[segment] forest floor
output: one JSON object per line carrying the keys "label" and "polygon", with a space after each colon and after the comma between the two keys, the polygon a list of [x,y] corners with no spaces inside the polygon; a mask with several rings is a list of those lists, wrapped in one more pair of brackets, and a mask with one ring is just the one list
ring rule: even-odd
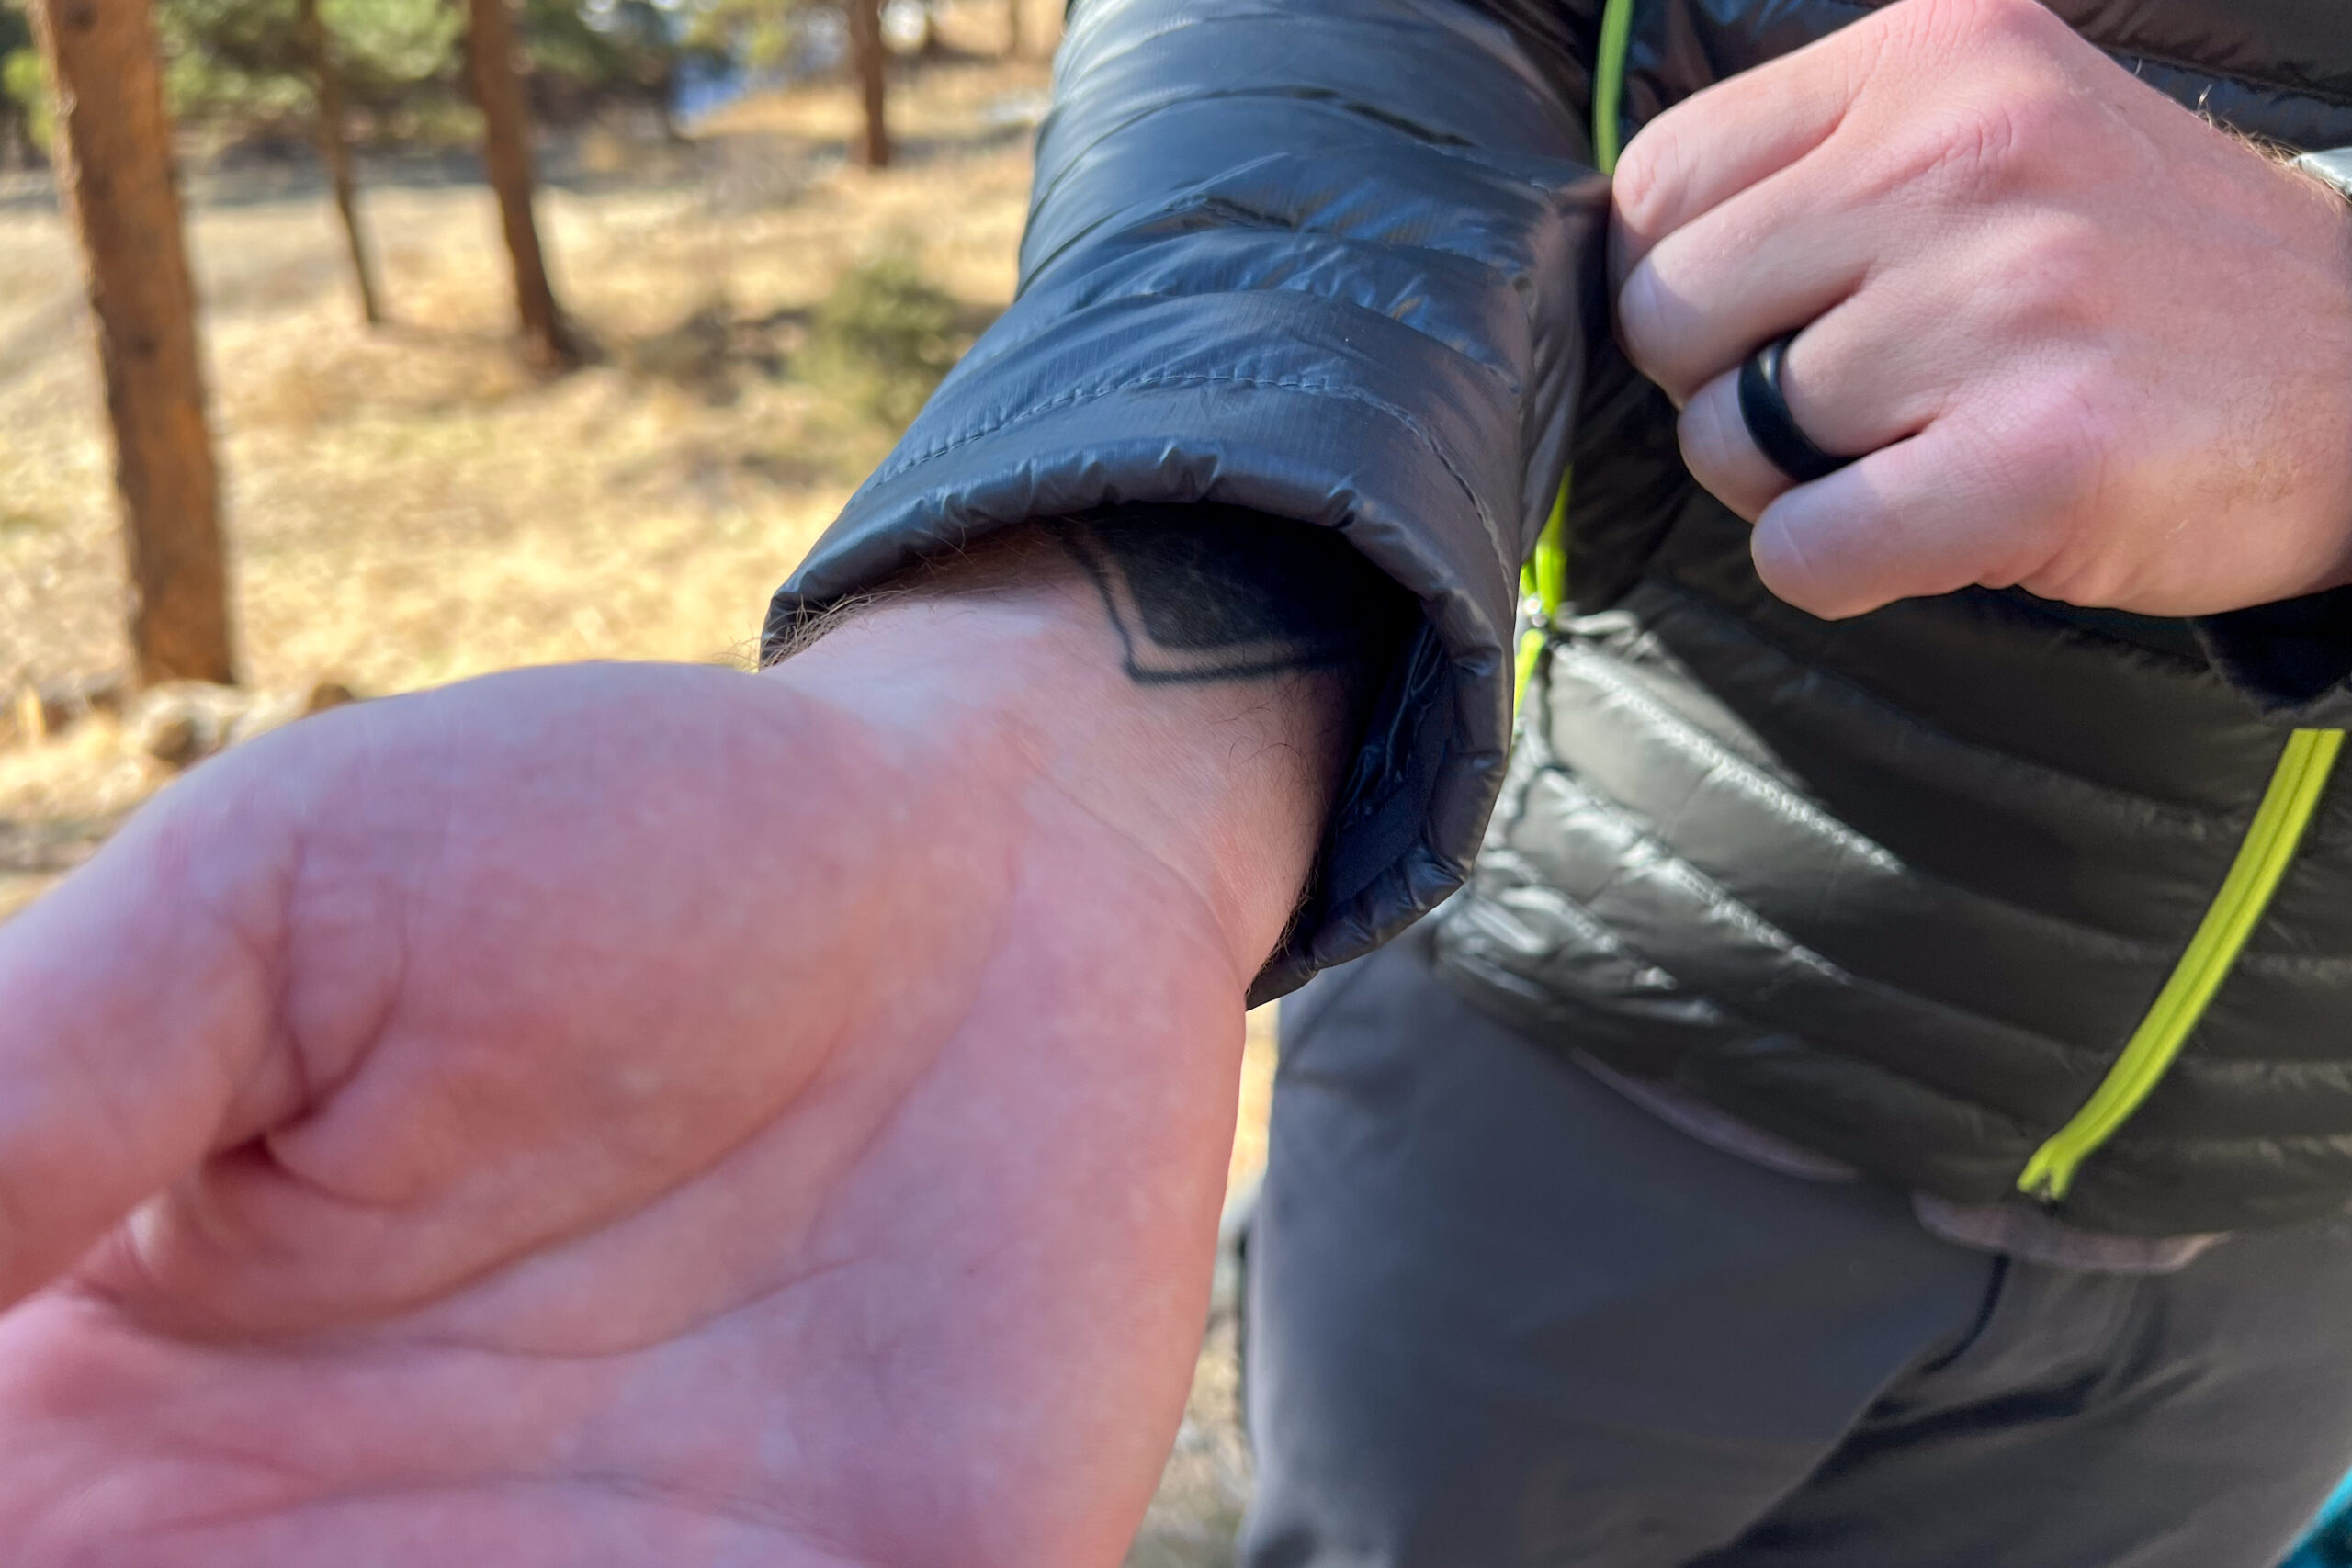
{"label": "forest floor", "polygon": [[[517,665],[595,657],[741,662],[752,647],[766,598],[895,437],[854,395],[797,363],[811,321],[846,274],[880,254],[910,258],[974,332],[1009,300],[1047,64],[994,60],[1001,4],[946,12],[947,58],[911,69],[893,91],[899,161],[878,174],[845,163],[854,107],[845,86],[812,86],[733,105],[672,146],[592,133],[548,149],[539,214],[560,296],[597,348],[589,367],[552,380],[529,375],[511,352],[507,288],[491,195],[462,169],[423,158],[363,164],[366,209],[393,324],[372,333],[358,322],[330,208],[311,169],[251,163],[188,172],[187,193],[232,550],[233,606],[244,680],[256,690],[297,692],[327,679],[376,696]],[[44,179],[0,175],[0,699],[38,683],[91,680],[123,667],[123,571],[102,407],[72,244]],[[104,713],[38,739],[0,725],[0,919],[31,900],[173,774]],[[1230,1313],[1213,1320],[1190,1413],[1131,1568],[1227,1565],[1250,1471],[1238,1427]],[[1255,1018],[1233,1169],[1237,1188],[1261,1165],[1272,1039]],[[1028,37],[1050,37],[1057,6],[1035,0]]]}

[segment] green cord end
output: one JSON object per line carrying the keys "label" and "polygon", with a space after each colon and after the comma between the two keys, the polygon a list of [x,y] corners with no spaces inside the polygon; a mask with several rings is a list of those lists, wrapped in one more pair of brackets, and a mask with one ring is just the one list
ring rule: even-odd
{"label": "green cord end", "polygon": [[1545,634],[1542,628],[1531,626],[1521,632],[1516,650],[1513,708],[1515,713],[1521,704],[1545,642]]}
{"label": "green cord end", "polygon": [[1564,474],[1553,508],[1538,537],[1533,553],[1521,569],[1520,581],[1522,599],[1532,602],[1532,623],[1521,633],[1515,653],[1514,713],[1519,707],[1546,639],[1548,629],[1566,600],[1566,520],[1572,474]]}
{"label": "green cord end", "polygon": [[2073,1169],[2061,1168],[2052,1149],[2046,1145],[2037,1151],[2016,1184],[2018,1190],[2026,1196],[2047,1204],[2054,1204],[2063,1201],[2071,1184]]}
{"label": "green cord end", "polygon": [[1550,513],[1537,539],[1532,557],[1522,573],[1522,582],[1528,587],[1547,618],[1556,616],[1567,594],[1566,518],[1573,474],[1564,476]]}

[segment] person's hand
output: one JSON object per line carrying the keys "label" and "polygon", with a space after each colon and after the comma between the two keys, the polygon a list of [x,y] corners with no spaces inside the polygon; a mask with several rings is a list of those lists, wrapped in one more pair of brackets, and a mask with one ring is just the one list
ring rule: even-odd
{"label": "person's hand", "polygon": [[[2344,197],[2165,99],[2030,0],[1901,0],[1808,48],[1714,86],[1658,116],[1628,145],[1615,175],[1619,332],[1632,360],[1682,405],[1682,452],[1698,480],[1756,525],[1752,554],[1768,586],[1815,615],[1849,616],[1900,597],[2013,584],[2048,598],[2167,615],[2211,614],[2352,581],[2352,224]],[[1758,451],[1739,414],[1737,368],[1758,346],[1796,329],[1783,385],[1800,429],[1829,453],[1869,455],[1826,479],[1794,486]]]}
{"label": "person's hand", "polygon": [[1068,564],[1018,592],[885,604],[770,674],[612,664],[522,673],[336,712],[204,765],[0,937],[0,1301],[22,1299],[0,1319],[0,1543],[8,1568],[619,1568],[1109,1565],[1140,1519],[1179,1415],[1203,1318],[1248,982],[1283,929],[1309,862],[1334,763],[1319,741],[1329,677],[1148,687],[1127,681],[1094,590]]}

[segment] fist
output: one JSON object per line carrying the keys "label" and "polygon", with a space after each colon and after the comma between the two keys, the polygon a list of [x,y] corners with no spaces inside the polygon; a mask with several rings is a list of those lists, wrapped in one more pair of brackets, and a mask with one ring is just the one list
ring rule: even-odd
{"label": "fist", "polygon": [[[1754,525],[1753,556],[1765,584],[1797,606],[1830,618],[1976,584],[2160,615],[2201,615],[2352,581],[2352,221],[2343,197],[2147,88],[2032,0],[1901,0],[1808,48],[1713,87],[1657,117],[1627,148],[1615,175],[1618,330],[1631,359],[1678,402],[1684,459],[1701,483]],[[1796,484],[1759,451],[1739,411],[1738,368],[1757,348],[1793,331],[1781,384],[1798,426],[1822,449],[1860,458],[1829,477]]]}

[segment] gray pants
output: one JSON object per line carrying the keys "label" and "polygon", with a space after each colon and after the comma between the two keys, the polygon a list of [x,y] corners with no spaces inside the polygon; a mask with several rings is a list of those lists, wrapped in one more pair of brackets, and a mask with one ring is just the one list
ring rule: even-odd
{"label": "gray pants", "polygon": [[1783,1178],[1704,1146],[1467,1007],[1433,976],[1410,938],[1317,981],[1286,1007],[1269,1177],[1252,1240],[1246,1391],[1261,1483],[1243,1551],[1252,1568],[2274,1568],[2352,1458],[2352,1226],[2338,1223],[2241,1236],[2170,1276],[2076,1274],[1962,1249],[1925,1234],[1899,1192]]}

